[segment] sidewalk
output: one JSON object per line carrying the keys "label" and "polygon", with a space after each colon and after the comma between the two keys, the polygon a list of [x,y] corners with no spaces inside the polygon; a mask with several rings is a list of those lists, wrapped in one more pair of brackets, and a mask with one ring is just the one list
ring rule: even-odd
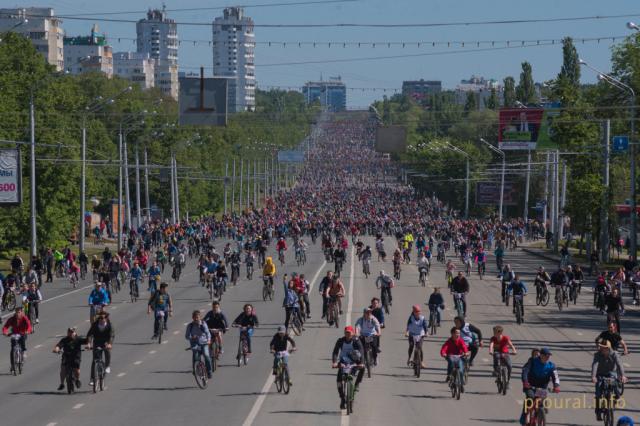
{"label": "sidewalk", "polygon": [[[526,242],[520,246],[523,252],[533,255],[540,258],[554,262],[559,265],[560,263],[561,257],[559,253],[557,254],[546,248],[531,247],[531,245],[538,243],[545,240],[534,241]],[[583,270],[588,270],[589,266],[588,262],[585,260],[581,260],[576,263],[577,255],[580,252],[576,249],[570,248],[570,260],[572,264],[576,264],[580,265]]]}

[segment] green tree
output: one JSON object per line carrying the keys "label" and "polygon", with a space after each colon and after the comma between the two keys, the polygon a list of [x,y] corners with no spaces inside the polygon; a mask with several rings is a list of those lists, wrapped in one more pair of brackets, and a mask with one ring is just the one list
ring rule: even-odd
{"label": "green tree", "polygon": [[468,91],[470,92],[467,92],[465,104],[464,109],[467,114],[472,111],[478,110],[478,106],[476,97],[476,93],[472,91]]}
{"label": "green tree", "polygon": [[538,100],[537,99],[535,88],[535,85],[532,74],[532,68],[529,62],[524,61],[521,65],[522,69],[518,86],[516,88],[516,99],[526,105],[534,103]]}
{"label": "green tree", "polygon": [[485,102],[486,109],[487,108],[493,110],[497,110],[499,107],[499,100],[498,98],[496,89],[492,87],[491,90],[490,96]]}
{"label": "green tree", "polygon": [[571,38],[567,37],[563,39],[563,64],[557,78],[552,83],[552,94],[553,98],[561,102],[562,106],[570,107],[574,106],[578,100],[580,89],[580,66],[578,54]]}
{"label": "green tree", "polygon": [[508,76],[503,80],[504,85],[503,100],[504,107],[510,108],[515,106],[516,97],[515,84],[515,80],[512,76]]}

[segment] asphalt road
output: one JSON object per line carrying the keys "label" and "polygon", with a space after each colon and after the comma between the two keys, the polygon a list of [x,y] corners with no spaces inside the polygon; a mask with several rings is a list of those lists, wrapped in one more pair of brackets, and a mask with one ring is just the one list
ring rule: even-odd
{"label": "asphalt road", "polygon": [[[193,260],[179,283],[169,285],[176,306],[162,345],[151,341],[152,317],[146,315],[146,302],[129,303],[127,291],[116,295],[109,309],[116,331],[111,373],[107,378],[107,390],[94,396],[89,389],[90,352],[83,353],[82,376],[83,387],[74,395],[56,391],[60,359],[50,351],[69,326],[77,326],[82,335],[87,332],[89,311],[86,300],[91,287],[70,291],[68,281],[57,281],[43,289],[47,302],[41,306],[41,323],[28,340],[28,357],[22,377],[9,376],[9,338],[0,341],[0,410],[4,415],[1,425],[159,425],[178,424],[271,425],[294,424],[333,425],[401,425],[479,425],[516,424],[522,400],[519,372],[532,347],[549,346],[560,372],[562,393],[554,397],[548,420],[555,425],[596,425],[591,399],[593,390],[589,375],[595,336],[605,328],[605,318],[592,308],[589,285],[584,286],[578,304],[558,313],[557,306],[535,307],[534,295],[526,298],[525,324],[517,326],[510,308],[500,303],[500,289],[490,257],[489,273],[483,281],[472,275],[468,319],[489,337],[493,325],[502,324],[520,352],[513,357],[514,379],[507,396],[497,395],[487,345],[480,351],[462,399],[453,401],[444,380],[446,363],[438,354],[454,318],[441,264],[433,266],[427,289],[418,286],[415,265],[404,265],[402,279],[394,290],[394,303],[383,334],[381,360],[371,379],[366,378],[356,398],[355,413],[348,417],[340,410],[334,370],[330,367],[330,354],[336,339],[342,335],[342,329],[333,328],[320,320],[321,302],[317,289],[320,279],[333,264],[325,264],[318,244],[308,250],[309,263],[298,269],[289,251],[285,268],[278,267],[279,278],[274,302],[262,302],[259,274],[250,283],[244,278],[223,296],[223,310],[231,322],[247,302],[255,304],[260,324],[253,337],[253,355],[248,366],[237,368],[234,357],[239,336],[235,328],[225,335],[225,353],[207,391],[197,388],[190,369],[191,355],[185,351],[184,329],[194,309],[208,310],[208,294],[198,283]],[[278,325],[283,322],[281,274],[295,272],[305,273],[313,286],[311,300],[313,317],[302,337],[294,337],[299,348],[290,358],[290,368],[294,384],[289,395],[277,394],[270,372],[272,359],[267,346]],[[426,300],[434,285],[443,288],[447,307],[437,336],[427,338],[424,346],[427,369],[418,380],[406,366],[407,342],[402,334],[412,305]],[[631,383],[626,386],[624,413],[638,419],[640,415],[640,392],[637,385],[640,344],[638,308],[630,307],[622,323],[623,335],[633,353],[623,358]],[[352,252],[342,274],[347,291],[342,322],[354,323],[372,296],[378,295],[372,278],[365,280]],[[551,263],[518,251],[507,253],[507,259],[529,284],[539,263],[551,267]],[[381,269],[392,271],[391,262],[384,264],[373,261],[371,268],[375,275]]]}

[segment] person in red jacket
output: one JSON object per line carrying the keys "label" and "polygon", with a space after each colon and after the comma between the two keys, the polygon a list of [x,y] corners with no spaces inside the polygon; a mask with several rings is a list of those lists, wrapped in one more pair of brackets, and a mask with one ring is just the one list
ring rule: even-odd
{"label": "person in red jacket", "polygon": [[22,305],[15,308],[15,314],[6,321],[2,329],[3,335],[7,336],[16,335],[14,334],[20,335],[20,339],[11,339],[11,350],[10,354],[11,366],[13,369],[13,357],[11,356],[14,347],[19,341],[23,354],[26,354],[26,335],[32,333],[32,326],[27,316],[24,314]]}
{"label": "person in red jacket", "polygon": [[467,345],[461,337],[460,329],[454,326],[451,330],[451,336],[443,345],[440,351],[440,355],[447,360],[447,376],[446,381],[448,382],[455,363],[457,363],[460,373],[464,375],[464,364],[462,360],[462,356],[469,356],[470,352]]}

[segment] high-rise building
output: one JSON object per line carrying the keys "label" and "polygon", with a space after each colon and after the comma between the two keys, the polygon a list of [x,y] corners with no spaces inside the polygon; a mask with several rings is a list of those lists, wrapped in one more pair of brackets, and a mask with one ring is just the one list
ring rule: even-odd
{"label": "high-rise building", "polygon": [[418,101],[423,100],[430,95],[440,93],[442,90],[442,81],[433,81],[420,79],[415,81],[403,81],[402,88],[402,95],[409,96]]}
{"label": "high-rise building", "polygon": [[4,8],[0,9],[0,32],[11,31],[22,34],[31,40],[37,51],[43,55],[49,64],[55,66],[57,71],[61,71],[64,67],[64,51],[63,40],[64,34],[61,25],[62,21],[56,17],[52,8],[42,8],[33,7],[29,8],[16,8],[12,9]]}
{"label": "high-rise building", "polygon": [[346,85],[341,81],[341,77],[332,77],[327,81],[307,82],[303,87],[303,93],[306,103],[309,104],[318,100],[322,106],[326,107],[331,111],[344,111],[346,108]]}
{"label": "high-rise building", "polygon": [[501,95],[503,88],[501,84],[496,80],[472,75],[470,79],[466,80],[462,79],[460,83],[456,86],[455,90],[456,104],[465,105],[469,92],[476,94],[476,102],[479,109],[484,109],[493,89],[495,89],[498,96],[498,100],[502,102],[502,97]]}
{"label": "high-rise building", "polygon": [[97,71],[102,72],[110,78],[113,74],[113,61],[112,48],[107,43],[106,35],[99,35],[97,25],[93,25],[90,36],[64,37],[64,55],[65,71],[71,74],[79,74],[91,71]]}
{"label": "high-rise building", "polygon": [[156,87],[160,88],[163,93],[176,99],[178,96],[178,42],[177,25],[174,20],[168,18],[164,6],[162,10],[157,9],[148,11],[146,19],[139,20],[136,25],[137,39],[137,53],[149,54],[149,57],[155,61],[154,68],[154,78]]}
{"label": "high-rise building", "polygon": [[213,76],[231,77],[228,88],[228,112],[255,111],[255,91],[256,87],[254,55],[255,44],[254,29],[254,23],[252,19],[244,15],[243,8],[237,7],[224,8],[222,17],[215,18],[213,25]]}
{"label": "high-rise building", "polygon": [[143,89],[147,89],[155,87],[155,60],[151,59],[148,53],[126,52],[117,52],[113,54],[113,70],[115,75],[133,82],[139,85]]}

